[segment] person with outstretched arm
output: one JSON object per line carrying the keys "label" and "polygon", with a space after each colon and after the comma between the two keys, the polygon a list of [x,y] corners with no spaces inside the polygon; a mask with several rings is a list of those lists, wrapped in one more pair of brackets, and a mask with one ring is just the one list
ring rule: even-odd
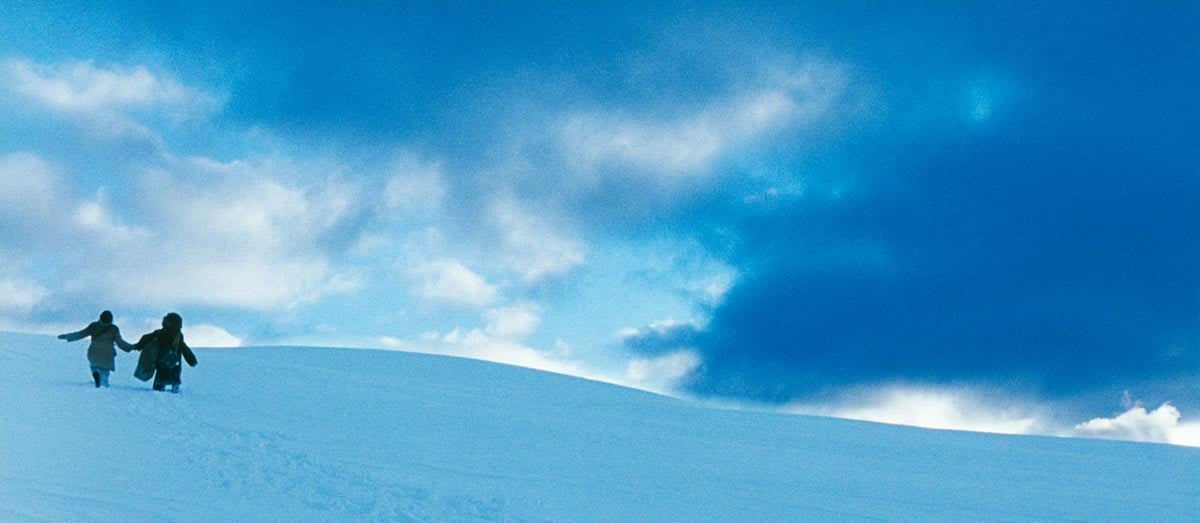
{"label": "person with outstretched arm", "polygon": [[99,321],[90,323],[85,329],[75,332],[59,335],[58,338],[71,342],[87,337],[92,338],[88,350],[87,355],[94,384],[96,388],[109,386],[109,373],[115,370],[115,351],[114,344],[126,352],[132,351],[133,346],[124,340],[121,335],[118,326],[113,323],[113,315],[110,311],[106,310],[100,314]]}

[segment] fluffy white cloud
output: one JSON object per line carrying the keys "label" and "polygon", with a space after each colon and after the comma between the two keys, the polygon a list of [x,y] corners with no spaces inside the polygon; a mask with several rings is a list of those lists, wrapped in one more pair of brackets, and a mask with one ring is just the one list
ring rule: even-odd
{"label": "fluffy white cloud", "polygon": [[[0,247],[0,253],[53,260],[61,269],[59,288],[82,294],[112,296],[112,303],[146,306],[174,306],[180,304],[205,304],[267,309],[292,306],[361,287],[360,277],[334,269],[333,258],[338,242],[346,242],[363,207],[357,187],[323,176],[329,167],[276,159],[222,162],[199,158],[172,160],[141,173],[138,191],[116,208],[106,203],[103,189],[93,198],[80,197],[66,180],[69,172],[33,154],[17,153],[0,157],[0,183],[9,188],[0,194],[5,211],[0,219],[6,240]],[[33,293],[13,293],[27,303]]]}
{"label": "fluffy white cloud", "polygon": [[523,282],[531,284],[553,277],[560,277],[584,262],[584,246],[570,234],[571,228],[563,219],[556,219],[551,213],[537,213],[525,208],[515,198],[504,194],[494,202],[490,210],[491,225],[497,230],[502,243],[502,254],[508,266],[519,274]]}
{"label": "fluffy white cloud", "polygon": [[754,140],[786,126],[806,124],[823,117],[845,88],[845,74],[838,67],[813,62],[799,69],[777,73],[768,86],[739,95],[707,107],[695,114],[668,121],[589,114],[579,114],[568,119],[561,132],[562,151],[575,165],[587,171],[606,166],[627,168],[659,178],[703,176],[713,163],[730,149]]}
{"label": "fluffy white cloud", "polygon": [[1167,402],[1150,411],[1142,406],[1136,406],[1113,418],[1096,418],[1075,426],[1073,432],[1075,436],[1166,443],[1200,447],[1200,422],[1181,423],[1182,415],[1178,409]]}
{"label": "fluffy white cloud", "polygon": [[186,327],[186,336],[188,345],[194,347],[238,347],[242,345],[243,340],[233,335],[224,329],[214,325],[208,324],[199,324]]}
{"label": "fluffy white cloud", "polygon": [[1045,417],[1034,409],[1007,402],[1002,399],[971,391],[951,388],[930,388],[906,386],[891,386],[868,390],[860,390],[848,395],[841,401],[825,405],[790,405],[787,410],[794,413],[823,415],[843,418],[928,428],[1011,434],[1035,434],[1046,433],[1050,430],[1043,421]]}
{"label": "fluffy white cloud", "polygon": [[789,405],[786,410],[793,413],[820,415],[929,428],[1012,434],[1035,434],[1068,437],[1083,437],[1200,446],[1200,422],[1183,422],[1181,412],[1168,402],[1151,411],[1140,405],[1130,407],[1126,412],[1111,418],[1097,418],[1072,426],[1055,423],[1049,407],[965,389],[900,386],[888,386],[854,391],[843,396],[841,400],[825,404]]}
{"label": "fluffy white cloud", "polygon": [[191,302],[259,308],[285,307],[316,299],[327,293],[347,291],[357,287],[354,276],[336,272],[322,243],[327,235],[339,233],[341,224],[354,218],[357,204],[354,188],[330,180],[304,185],[283,182],[296,166],[279,166],[270,161],[221,163],[195,158],[177,166],[179,173],[154,173],[145,180],[140,209],[144,221],[153,229],[153,238],[138,246],[134,252],[124,251],[130,258],[122,271],[131,273],[124,280],[140,293],[140,299],[155,302]]}
{"label": "fluffy white cloud", "polygon": [[486,312],[485,317],[488,323],[484,330],[488,335],[502,339],[518,339],[533,333],[542,320],[539,315],[541,308],[534,304],[528,303],[492,309]]}
{"label": "fluffy white cloud", "polygon": [[[359,205],[354,187],[328,180],[306,184],[281,182],[289,176],[269,161],[219,163],[203,159],[189,159],[150,170],[141,178],[141,191],[119,209],[132,224],[127,224],[104,201],[81,201],[62,220],[69,229],[63,237],[78,239],[64,285],[85,293],[101,292],[119,303],[143,306],[174,306],[180,304],[203,304],[265,309],[295,306],[328,294],[351,291],[361,286],[358,277],[334,270],[327,238],[340,234],[345,223],[354,221]],[[69,196],[58,196],[67,203]]]}
{"label": "fluffy white cloud", "polygon": [[419,296],[427,300],[457,305],[483,306],[493,301],[498,291],[496,286],[489,284],[484,277],[474,272],[455,259],[443,259],[421,265],[411,270],[410,275],[416,282],[412,290]]}

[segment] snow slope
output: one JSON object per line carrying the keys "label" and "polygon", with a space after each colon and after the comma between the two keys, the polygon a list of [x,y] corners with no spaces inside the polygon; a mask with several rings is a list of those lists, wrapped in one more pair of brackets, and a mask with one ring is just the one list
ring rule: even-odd
{"label": "snow slope", "polygon": [[43,336],[0,334],[0,521],[200,521],[680,521],[983,520],[1200,521],[1200,449],[1124,442],[947,432],[824,418],[706,408],[683,401],[559,375],[477,361],[384,351],[305,348],[198,349],[199,367],[185,369],[182,394],[156,393],[131,377],[134,357],[120,352],[112,389],[93,389],[87,372],[84,342],[69,344]]}

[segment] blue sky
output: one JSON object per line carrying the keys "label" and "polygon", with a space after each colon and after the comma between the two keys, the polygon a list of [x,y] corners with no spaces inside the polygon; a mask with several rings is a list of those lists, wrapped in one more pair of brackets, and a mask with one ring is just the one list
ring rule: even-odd
{"label": "blue sky", "polygon": [[1193,3],[947,3],[943,5],[715,3],[577,5],[284,5],[117,3],[6,2],[0,11],[0,205],[0,328],[48,333],[78,327],[108,307],[128,331],[148,330],[167,309],[181,312],[193,341],[218,345],[303,344],[405,349],[493,359],[713,400],[773,405],[805,412],[849,412],[870,398],[953,398],[959,408],[1009,420],[1075,421],[1168,402],[1187,415],[1200,409],[1200,109],[1194,89],[1200,74],[1200,9]]}

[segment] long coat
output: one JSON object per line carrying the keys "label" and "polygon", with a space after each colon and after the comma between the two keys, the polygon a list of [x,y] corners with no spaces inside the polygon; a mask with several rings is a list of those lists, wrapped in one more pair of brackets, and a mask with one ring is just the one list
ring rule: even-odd
{"label": "long coat", "polygon": [[107,324],[97,321],[90,324],[83,330],[60,336],[67,341],[75,341],[87,337],[91,339],[87,354],[90,365],[98,369],[115,371],[115,354],[114,343],[124,351],[129,352],[134,347],[122,338],[118,327],[114,324]]}
{"label": "long coat", "polygon": [[154,376],[156,385],[163,384],[180,384],[180,360],[181,356],[190,366],[194,366],[198,363],[195,355],[188,345],[184,342],[182,333],[177,329],[164,328],[145,335],[135,344],[131,348],[142,352],[138,362],[138,367],[135,372],[135,377],[145,381],[149,380],[150,376]]}

